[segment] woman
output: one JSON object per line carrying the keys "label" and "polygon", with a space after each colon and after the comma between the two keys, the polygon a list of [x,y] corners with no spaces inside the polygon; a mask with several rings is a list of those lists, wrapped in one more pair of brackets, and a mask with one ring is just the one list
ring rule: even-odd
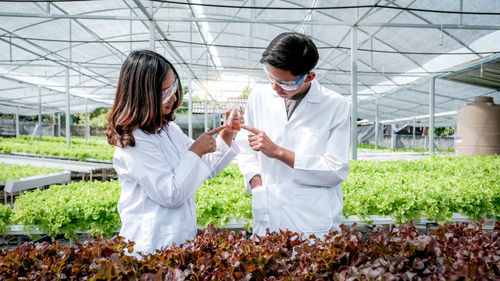
{"label": "woman", "polygon": [[[114,104],[108,116],[109,123],[106,133],[109,143],[116,146],[114,156],[114,167],[119,176],[122,189],[118,209],[122,223],[120,235],[135,242],[135,252],[152,253],[157,249],[168,246],[175,242],[179,244],[194,236],[197,228],[196,219],[195,192],[207,178],[212,178],[227,166],[239,151],[238,147],[232,142],[234,132],[222,126],[203,134],[195,141],[186,136],[176,124],[172,122],[175,118],[174,111],[182,102],[182,87],[177,73],[172,64],[160,55],[147,49],[131,52],[124,63],[121,70]],[[216,140],[212,136],[220,132]],[[242,121],[237,119],[233,123]]]}

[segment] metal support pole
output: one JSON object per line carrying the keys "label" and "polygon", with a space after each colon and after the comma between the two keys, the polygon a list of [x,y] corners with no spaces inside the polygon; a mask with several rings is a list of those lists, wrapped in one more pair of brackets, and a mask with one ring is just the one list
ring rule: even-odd
{"label": "metal support pole", "polygon": [[207,115],[208,107],[207,98],[207,94],[205,91],[204,106],[204,132],[207,132],[208,130],[208,119],[207,121],[208,117]]}
{"label": "metal support pole", "polygon": [[[191,78],[190,80],[188,92],[188,137],[193,138],[192,116],[192,97],[193,85],[193,81]],[[193,63],[193,55],[192,48],[193,44],[190,44],[190,62]],[[190,23],[190,42],[193,42],[192,33],[192,29],[193,23]]]}
{"label": "metal support pole", "polygon": [[57,137],[61,137],[61,118],[60,113],[57,113]]}
{"label": "metal support pole", "polygon": [[351,132],[352,140],[351,142],[352,146],[352,160],[357,160],[357,27],[353,26],[351,32],[351,94],[352,118],[351,116],[352,128]]}
{"label": "metal support pole", "polygon": [[38,125],[39,141],[42,141],[42,113],[41,96],[41,88],[39,85],[38,90]]}
{"label": "metal support pole", "polygon": [[[253,45],[254,25],[255,24],[251,23],[249,26],[249,35],[250,35],[248,39],[249,41],[249,46],[247,54],[247,65],[252,65],[251,60],[252,49]],[[251,71],[249,68],[248,72],[249,71],[247,75],[248,87],[250,87],[250,83]],[[251,9],[251,17],[252,21],[255,19],[255,9]],[[255,6],[255,0],[252,0],[251,6]]]}
{"label": "metal support pole", "polygon": [[391,124],[391,148],[394,149],[396,148],[396,142],[395,125],[393,124]]}
{"label": "metal support pole", "polygon": [[88,98],[85,98],[85,140],[88,141],[89,137],[89,132],[88,115]]}
{"label": "metal support pole", "polygon": [[455,125],[453,129],[454,130],[453,133],[453,145],[452,147],[455,152],[456,149],[456,138],[457,134],[456,136],[457,132],[457,118],[455,118]]}
{"label": "metal support pole", "polygon": [[150,23],[149,28],[149,36],[150,34],[149,40],[150,50],[155,51],[155,22],[154,20],[150,20],[149,23]]}
{"label": "metal support pole", "polygon": [[19,106],[16,106],[15,124],[16,135],[16,139],[20,134],[20,130],[19,117]]}
{"label": "metal support pole", "polygon": [[[463,14],[460,14],[459,17],[459,25],[462,25],[463,23]],[[460,7],[459,9],[461,13],[463,10],[463,0],[460,0]]]}
{"label": "metal support pole", "polygon": [[71,132],[70,129],[71,129],[70,124],[70,96],[69,81],[69,77],[70,71],[69,67],[66,67],[66,143],[67,147],[70,147],[71,144],[70,139]]}
{"label": "metal support pole", "polygon": [[414,118],[413,123],[413,148],[416,148],[416,132],[415,134],[416,128],[416,118]]}
{"label": "metal support pole", "polygon": [[192,80],[190,80],[190,87],[188,93],[188,134],[190,138],[193,138],[193,134],[192,117]]}
{"label": "metal support pole", "polygon": [[52,114],[52,123],[51,125],[52,137],[55,137],[56,135],[55,130],[56,130],[55,126],[56,128],[56,114],[54,111]]}
{"label": "metal support pole", "polygon": [[72,56],[72,24],[71,18],[69,21],[69,37],[70,41],[69,46],[69,60],[68,64],[69,64],[66,68],[66,143],[67,147],[71,147],[71,143],[70,139],[71,137],[70,110],[70,79],[69,81],[70,74],[70,70],[69,66],[71,66]]}
{"label": "metal support pole", "polygon": [[434,124],[435,120],[434,116],[435,110],[435,79],[433,76],[430,80],[429,101],[429,130],[428,134],[429,138],[429,153],[434,154]]}
{"label": "metal support pole", "polygon": [[[133,28],[132,21],[131,18],[129,21],[129,52],[131,52],[133,47],[132,43],[133,41],[132,36],[133,32]],[[132,9],[129,9],[129,14],[130,18],[132,17]]]}
{"label": "metal support pole", "polygon": [[379,139],[379,112],[378,97],[376,100],[375,117],[375,149],[378,149]]}

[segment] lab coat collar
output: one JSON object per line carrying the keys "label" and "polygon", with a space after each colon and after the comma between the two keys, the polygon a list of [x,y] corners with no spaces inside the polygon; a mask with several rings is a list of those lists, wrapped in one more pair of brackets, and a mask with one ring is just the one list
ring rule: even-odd
{"label": "lab coat collar", "polygon": [[[300,117],[306,109],[308,103],[319,103],[320,99],[320,87],[319,83],[314,80],[311,83],[311,85],[309,90],[305,96],[302,101],[297,107],[292,115],[288,121],[289,122],[294,122],[295,119],[300,118]],[[282,101],[283,105],[285,104]]]}
{"label": "lab coat collar", "polygon": [[[320,86],[319,82],[315,79],[312,81],[311,82],[311,86],[308,92],[304,98],[304,102],[305,101],[312,103],[319,103],[320,101]],[[307,96],[307,100],[306,98]]]}

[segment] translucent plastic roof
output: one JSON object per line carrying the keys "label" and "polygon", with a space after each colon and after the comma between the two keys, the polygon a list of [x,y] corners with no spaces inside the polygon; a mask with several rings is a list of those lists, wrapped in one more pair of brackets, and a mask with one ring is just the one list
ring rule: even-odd
{"label": "translucent plastic roof", "polygon": [[[320,60],[316,68],[317,78],[323,85],[346,96],[351,96],[351,46],[357,47],[358,118],[374,120],[375,97],[379,97],[379,121],[428,114],[429,77],[442,74],[454,66],[489,56],[500,51],[500,0],[464,0],[322,0],[210,0],[151,1],[137,0],[108,0],[101,1],[7,2],[0,2],[0,113],[36,114],[38,109],[38,92],[42,94],[42,108],[44,113],[66,111],[66,72],[69,71],[70,112],[84,112],[86,97],[89,109],[112,105],[121,64],[131,50],[149,48],[161,53],[174,63],[184,84],[191,86],[195,94],[202,96],[207,93],[210,98],[221,99],[238,96],[247,84],[251,88],[260,83],[267,83],[259,60],[264,49],[275,36],[286,31],[302,32],[312,37],[320,50]],[[498,96],[497,91],[444,80],[436,79],[436,114],[457,110],[479,94]],[[357,39],[354,45],[351,39],[353,28],[357,30]],[[416,85],[407,85],[417,80]]]}
{"label": "translucent plastic roof", "polygon": [[[496,103],[500,103],[500,96],[498,90],[493,84],[500,84],[500,68],[497,67],[500,63],[500,55],[493,55],[475,62],[470,62],[463,66],[455,68],[451,71],[435,76],[435,114],[437,115],[435,119],[435,126],[456,126],[456,112],[460,110],[466,103],[472,103],[475,96],[489,96],[493,97]],[[429,126],[429,92],[432,79],[426,77],[412,83],[387,92],[383,94],[370,97],[358,102],[358,115],[370,120],[375,120],[376,105],[378,105],[379,122],[390,123],[412,124],[413,119],[417,119],[418,124],[425,126]],[[464,72],[472,74],[476,74],[479,78],[484,77],[483,81],[473,81],[469,78],[461,75],[453,76]],[[448,80],[450,79],[461,81],[460,83]]]}

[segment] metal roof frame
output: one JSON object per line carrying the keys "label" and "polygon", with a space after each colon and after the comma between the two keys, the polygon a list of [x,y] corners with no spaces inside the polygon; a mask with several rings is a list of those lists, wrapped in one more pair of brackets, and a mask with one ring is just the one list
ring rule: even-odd
{"label": "metal roof frame", "polygon": [[[23,103],[30,109],[36,102],[36,95],[14,95],[31,87],[42,89],[42,107],[45,112],[60,112],[66,109],[43,101],[43,95],[61,96],[61,101],[66,94],[73,111],[84,110],[80,100],[86,99],[91,109],[112,104],[119,70],[126,55],[131,49],[150,48],[166,55],[178,69],[183,81],[192,81],[191,86],[194,91],[200,91],[215,103],[220,96],[207,86],[227,74],[238,74],[246,77],[231,82],[248,84],[250,89],[267,81],[259,66],[260,54],[271,39],[282,31],[301,31],[311,36],[321,52],[320,60],[316,68],[317,78],[323,85],[353,98],[353,118],[370,119],[373,115],[373,103],[376,99],[382,115],[387,114],[398,120],[412,117],[403,115],[423,115],[429,94],[429,78],[436,83],[434,93],[436,116],[441,112],[454,112],[459,105],[469,101],[471,97],[444,88],[452,84],[441,85],[451,66],[475,59],[482,60],[492,53],[500,52],[500,4],[485,0],[469,2],[451,0],[433,1],[399,0],[357,0],[356,5],[346,0],[332,0],[325,2],[314,0],[242,0],[235,3],[218,0],[192,0],[172,1],[122,0],[92,1],[0,2],[0,67],[0,109],[12,113]],[[457,92],[466,91],[469,96],[477,91],[472,87],[453,85]],[[493,95],[497,92],[477,90],[478,94]],[[415,46],[416,38],[425,42],[425,46]],[[499,44],[488,44],[486,37],[497,40]],[[232,85],[230,90],[221,90],[222,94],[236,91]],[[33,114],[33,110],[21,110],[21,114]],[[357,35],[354,41],[353,30]]]}

